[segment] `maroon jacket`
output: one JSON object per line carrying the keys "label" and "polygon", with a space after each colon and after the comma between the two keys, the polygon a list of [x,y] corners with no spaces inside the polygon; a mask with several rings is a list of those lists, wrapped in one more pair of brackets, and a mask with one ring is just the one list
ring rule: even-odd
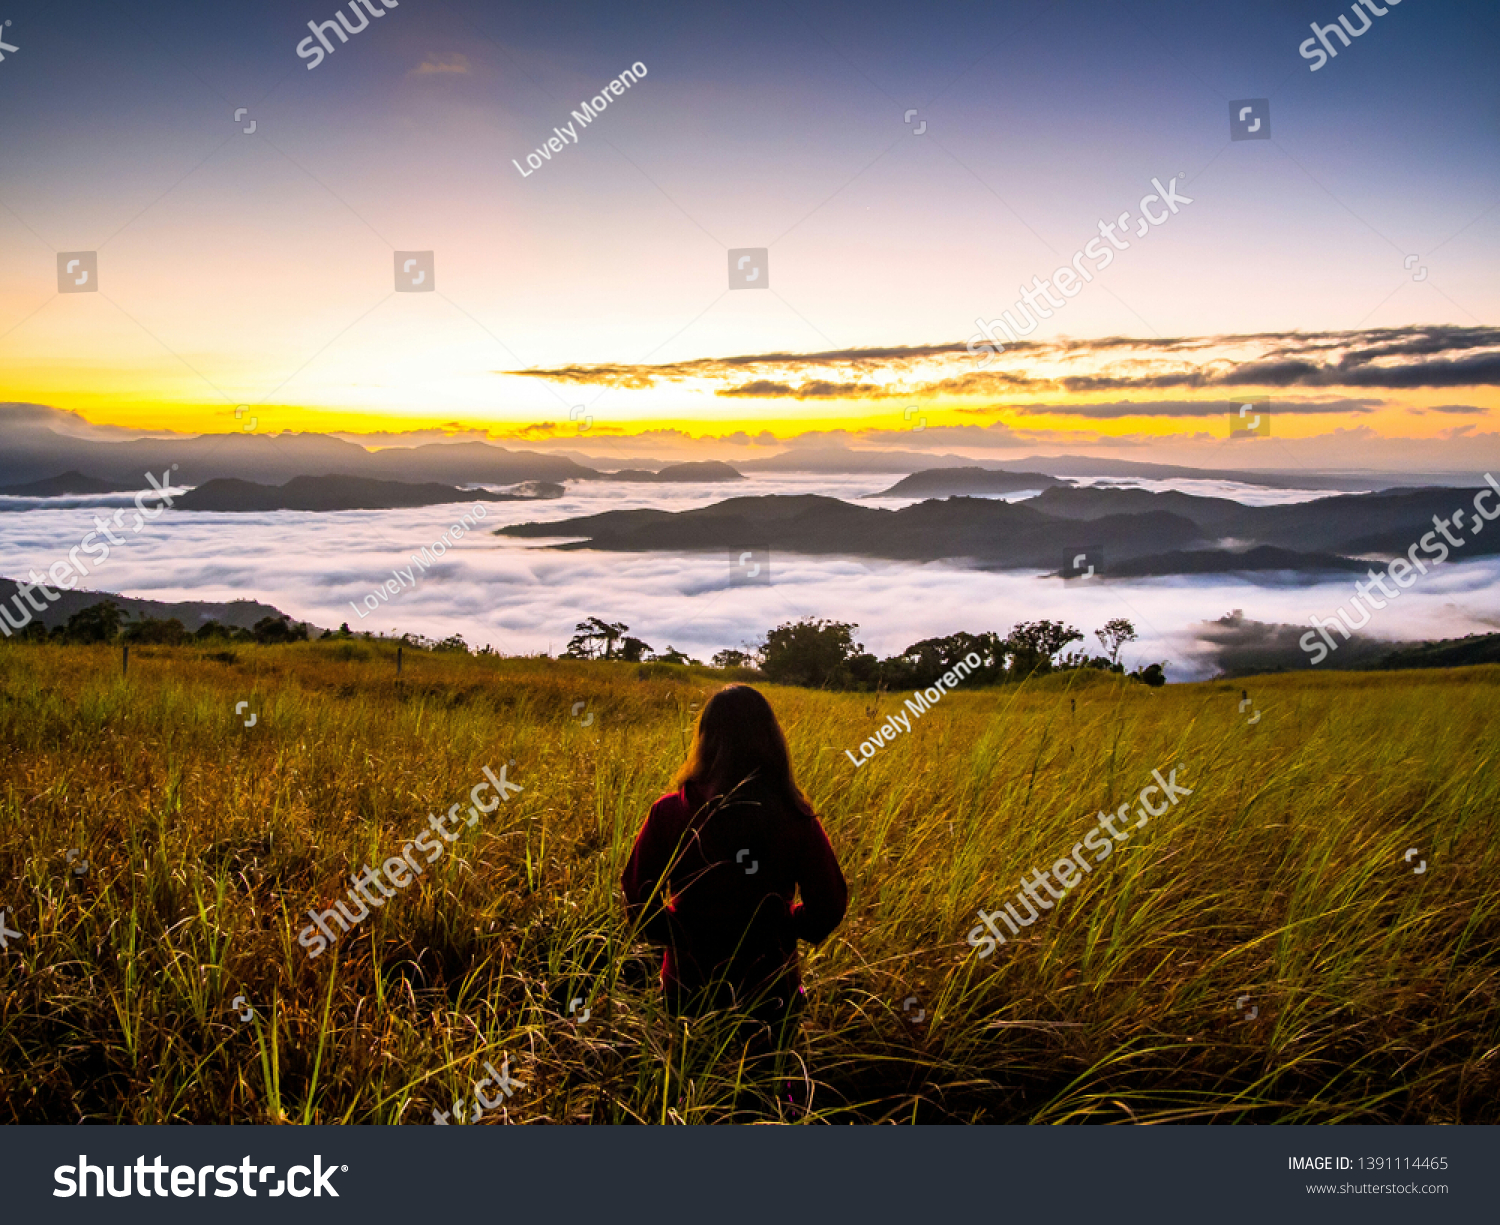
{"label": "maroon jacket", "polygon": [[664,795],[654,804],[637,839],[621,880],[631,921],[644,920],[643,932],[650,941],[666,946],[662,972],[663,987],[678,1003],[716,983],[711,1003],[745,1002],[770,989],[790,1004],[799,984],[796,940],[821,943],[844,917],[848,891],[833,850],[816,816],[796,810],[763,789],[741,788],[731,801],[710,803],[694,789]]}

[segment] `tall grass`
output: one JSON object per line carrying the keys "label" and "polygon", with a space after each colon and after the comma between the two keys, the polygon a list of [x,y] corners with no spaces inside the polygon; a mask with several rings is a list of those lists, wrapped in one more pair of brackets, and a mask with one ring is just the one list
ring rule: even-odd
{"label": "tall grass", "polygon": [[[642,817],[683,757],[693,705],[720,683],[708,671],[406,653],[403,677],[382,645],[317,643],[226,652],[138,647],[126,677],[108,648],[0,645],[0,906],[21,934],[0,957],[0,1120],[40,1122],[430,1122],[505,1058],[521,1089],[485,1121],[1021,1121],[1500,1122],[1500,669],[1263,678],[1249,684],[1259,722],[1228,683],[1148,689],[1092,673],[950,696],[859,770],[846,757],[900,700],[766,687],[852,887],[846,923],[804,962],[810,1005],[793,1053],[798,1104],[750,1065],[725,1021],[674,1022],[656,1001],[657,952],[633,940],[619,907],[618,876]],[[327,908],[361,866],[382,862],[482,777],[508,761],[524,791],[470,829],[419,879],[315,961],[296,942],[310,907]],[[1174,764],[1193,795],[1134,835],[1039,921],[982,961],[963,940],[977,917],[1015,896],[1022,874],[1052,865],[1110,811]],[[575,1025],[568,1006],[581,997],[590,1017]]]}

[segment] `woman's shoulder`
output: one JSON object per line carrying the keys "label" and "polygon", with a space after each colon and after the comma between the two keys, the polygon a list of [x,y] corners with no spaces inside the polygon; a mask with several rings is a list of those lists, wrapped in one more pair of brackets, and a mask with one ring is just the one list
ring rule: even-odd
{"label": "woman's shoulder", "polygon": [[690,802],[684,787],[661,795],[653,804],[650,811],[652,816],[669,817],[675,815],[688,813],[690,809]]}

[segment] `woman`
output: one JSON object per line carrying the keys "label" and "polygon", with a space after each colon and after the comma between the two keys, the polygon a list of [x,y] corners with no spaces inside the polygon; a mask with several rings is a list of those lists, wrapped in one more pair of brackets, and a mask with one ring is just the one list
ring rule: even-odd
{"label": "woman", "polygon": [[688,758],[675,779],[677,789],[653,804],[622,877],[628,913],[652,942],[666,946],[661,977],[668,1003],[678,1013],[737,1007],[784,1033],[803,1005],[796,940],[818,944],[836,928],[846,911],[847,889],[833,850],[805,795],[796,787],[785,737],[767,700],[749,685],[730,685],[712,696],[701,712]]}

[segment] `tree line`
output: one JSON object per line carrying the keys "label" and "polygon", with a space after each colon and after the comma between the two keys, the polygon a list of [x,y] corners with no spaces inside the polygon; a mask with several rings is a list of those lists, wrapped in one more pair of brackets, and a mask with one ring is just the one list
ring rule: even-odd
{"label": "tree line", "polygon": [[127,644],[182,645],[233,642],[273,644],[308,640],[310,628],[304,623],[296,623],[284,616],[263,617],[250,629],[225,625],[212,619],[195,631],[189,631],[178,618],[162,620],[149,618],[134,620],[114,601],[104,601],[89,606],[71,615],[65,623],[48,628],[39,621],[33,620],[14,636],[17,641],[86,644],[122,642]]}
{"label": "tree line", "polygon": [[[770,682],[816,688],[862,690],[898,690],[929,687],[961,660],[976,654],[982,662],[962,683],[967,687],[993,685],[1058,671],[1089,669],[1126,674],[1119,657],[1122,648],[1139,637],[1131,621],[1116,617],[1094,632],[1103,653],[1065,649],[1086,637],[1077,628],[1052,619],[1022,622],[1005,634],[959,632],[942,637],[925,639],[888,658],[880,659],[855,640],[858,624],[814,618],[780,624],[747,650],[724,649],[711,657],[714,668],[753,670]],[[641,638],[630,636],[628,624],[591,617],[579,624],[563,655],[573,659],[700,664],[671,646],[659,653]],[[1165,684],[1165,661],[1131,671],[1128,676],[1151,686]]]}
{"label": "tree line", "polygon": [[[1103,653],[1066,649],[1086,638],[1077,628],[1052,619],[1022,622],[1005,634],[960,632],[919,641],[893,657],[879,659],[855,639],[858,624],[805,617],[779,625],[747,650],[719,650],[710,661],[714,668],[746,671],[773,683],[824,689],[897,691],[928,688],[960,661],[977,656],[981,663],[960,682],[965,687],[994,685],[1059,671],[1093,669],[1125,675],[1151,686],[1164,685],[1166,662],[1154,663],[1127,673],[1118,658],[1123,647],[1139,637],[1131,621],[1116,617],[1094,631]],[[35,620],[14,636],[20,641],[95,644],[209,645],[218,642],[270,645],[310,640],[309,626],[282,615],[263,617],[250,630],[210,621],[191,632],[177,619],[130,619],[116,602],[106,601],[87,606],[50,630]],[[562,658],[703,666],[671,645],[659,653],[624,624],[592,616],[577,625]],[[473,651],[459,634],[440,641],[405,633],[392,641],[425,651],[467,653]],[[325,630],[319,639],[375,638],[370,632],[355,634],[345,622],[337,631]],[[477,654],[497,654],[486,646]]]}

